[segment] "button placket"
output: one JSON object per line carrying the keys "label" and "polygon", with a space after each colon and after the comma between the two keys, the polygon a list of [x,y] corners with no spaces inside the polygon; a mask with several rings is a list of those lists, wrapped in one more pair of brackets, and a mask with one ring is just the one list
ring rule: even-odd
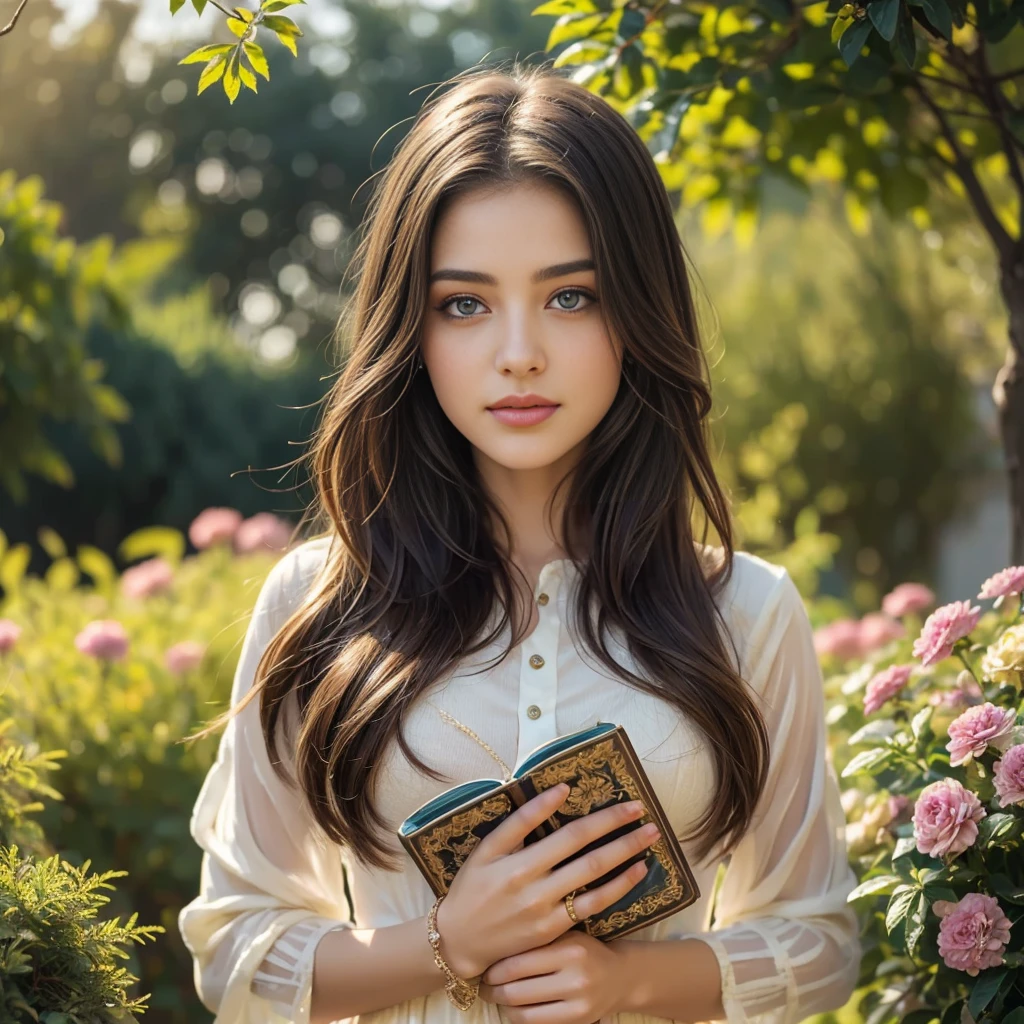
{"label": "button placket", "polygon": [[557,562],[543,566],[534,596],[538,607],[538,623],[531,635],[524,641],[520,674],[519,711],[519,748],[517,760],[521,760],[537,746],[556,736],[555,715],[555,704],[557,692],[557,657],[560,627],[557,605],[558,588],[561,581],[561,567]]}

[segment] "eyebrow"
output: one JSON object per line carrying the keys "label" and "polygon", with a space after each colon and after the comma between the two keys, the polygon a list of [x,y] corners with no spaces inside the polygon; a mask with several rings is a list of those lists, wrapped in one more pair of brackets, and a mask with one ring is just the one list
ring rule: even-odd
{"label": "eyebrow", "polygon": [[[440,280],[447,280],[481,284],[495,286],[498,282],[494,276],[482,272],[448,268],[444,268],[434,272],[429,278],[428,285]],[[576,272],[595,269],[595,264],[592,259],[586,258],[550,266],[537,271],[532,277],[532,282],[537,283]]]}

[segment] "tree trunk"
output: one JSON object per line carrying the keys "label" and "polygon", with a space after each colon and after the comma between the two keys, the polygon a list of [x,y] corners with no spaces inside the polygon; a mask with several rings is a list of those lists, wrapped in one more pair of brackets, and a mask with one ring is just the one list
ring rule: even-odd
{"label": "tree trunk", "polygon": [[1011,516],[1011,547],[1008,565],[1024,565],[1024,253],[1018,244],[1012,257],[1001,265],[1001,291],[1009,316],[1009,344],[1005,363],[997,374],[992,393],[998,410],[1007,473]]}

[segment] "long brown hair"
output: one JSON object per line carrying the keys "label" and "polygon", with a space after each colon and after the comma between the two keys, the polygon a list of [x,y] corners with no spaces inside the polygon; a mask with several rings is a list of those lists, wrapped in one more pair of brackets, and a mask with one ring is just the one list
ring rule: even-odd
{"label": "long brown hair", "polygon": [[[380,754],[394,740],[417,768],[435,779],[444,777],[415,755],[401,734],[404,712],[425,688],[514,623],[509,650],[523,638],[513,571],[490,524],[509,537],[509,527],[480,484],[468,442],[444,415],[425,372],[416,373],[421,320],[427,303],[431,233],[442,206],[469,189],[539,181],[565,190],[585,219],[597,269],[597,289],[609,331],[623,346],[622,381],[617,395],[568,479],[561,544],[582,571],[572,615],[575,632],[600,661],[627,683],[659,696],[702,729],[717,770],[717,793],[691,834],[698,856],[730,850],[748,826],[765,782],[769,750],[764,721],[745,683],[728,661],[715,598],[732,574],[733,552],[730,513],[709,457],[711,394],[684,251],[665,189],[646,147],[624,118],[602,99],[546,66],[523,67],[515,61],[510,69],[474,68],[425,104],[387,166],[369,203],[352,268],[359,280],[347,311],[350,322],[348,359],[330,391],[308,455],[316,497],[312,513],[338,540],[315,590],[265,648],[249,695],[203,731],[216,728],[261,693],[261,721],[275,771],[293,785],[277,756],[276,729],[285,698],[295,694],[299,713],[297,737],[289,740],[297,781],[325,834],[368,864],[393,870],[393,845],[384,843],[386,821],[373,803]],[[625,670],[604,646],[605,627],[620,627],[642,676]],[[503,611],[498,625],[478,643],[498,597]],[[694,512],[703,517],[701,544],[694,541]],[[704,544],[711,523],[721,549]]]}

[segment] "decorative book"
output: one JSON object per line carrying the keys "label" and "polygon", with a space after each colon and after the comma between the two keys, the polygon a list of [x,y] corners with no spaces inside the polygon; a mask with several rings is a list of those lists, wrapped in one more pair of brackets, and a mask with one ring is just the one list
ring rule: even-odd
{"label": "decorative book", "polygon": [[693,903],[700,895],[689,865],[638,756],[622,726],[600,722],[594,726],[552,739],[534,749],[504,783],[497,779],[475,779],[455,786],[420,806],[401,824],[397,835],[437,896],[446,893],[457,871],[477,843],[513,811],[544,790],[565,781],[572,789],[563,804],[525,839],[524,846],[537,841],[572,820],[615,803],[641,799],[646,814],[608,832],[556,865],[561,865],[652,820],[662,833],[656,842],[577,890],[577,894],[605,883],[638,860],[647,860],[649,872],[617,902],[572,926],[602,940],[618,938],[668,916]]}

